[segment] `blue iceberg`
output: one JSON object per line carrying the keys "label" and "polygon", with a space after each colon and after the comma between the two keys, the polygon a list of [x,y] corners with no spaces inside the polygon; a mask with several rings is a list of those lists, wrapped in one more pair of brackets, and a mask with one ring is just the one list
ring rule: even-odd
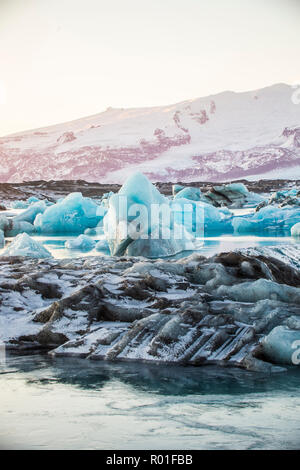
{"label": "blue iceberg", "polygon": [[14,217],[13,218],[14,221],[24,221],[33,224],[33,223],[35,219],[38,214],[42,214],[47,209],[47,205],[44,201],[40,201],[38,202],[34,202],[30,207],[20,214]]}
{"label": "blue iceberg", "polygon": [[109,208],[104,220],[104,230],[112,255],[120,256],[126,253],[130,255],[141,255],[151,257],[155,257],[170,256],[186,249],[193,249],[193,238],[185,229],[181,224],[177,224],[172,213],[172,208],[168,199],[160,193],[156,187],[142,174],[138,172],[128,178],[128,179],[117,194],[112,195],[109,200]]}
{"label": "blue iceberg", "polygon": [[77,237],[77,238],[70,240],[66,241],[65,246],[66,248],[75,250],[84,251],[90,251],[95,247],[96,243],[93,239],[86,235],[82,234]]}
{"label": "blue iceberg", "polygon": [[110,250],[109,245],[106,239],[101,239],[96,243],[95,248],[97,251],[104,252],[109,252]]}
{"label": "blue iceberg", "polygon": [[23,233],[18,235],[8,247],[3,251],[2,256],[21,256],[35,258],[47,258],[52,257],[51,253],[46,249],[44,248],[42,244],[34,240],[26,233]]}
{"label": "blue iceberg", "polygon": [[104,215],[105,211],[103,207],[96,204],[89,198],[83,197],[81,193],[71,193],[65,198],[53,205],[47,208],[43,214],[38,214],[34,222],[34,225],[39,232],[50,234],[57,233],[82,233],[87,228],[96,227]]}
{"label": "blue iceberg", "polygon": [[280,232],[289,232],[292,226],[300,221],[300,207],[293,208],[287,207],[281,208],[274,206],[267,206],[262,208],[257,212],[251,216],[241,217],[235,217],[233,221],[233,225],[235,232],[242,233],[247,233]]}
{"label": "blue iceberg", "polygon": [[200,201],[201,197],[201,192],[199,188],[191,187],[186,187],[175,194],[174,199],[174,200],[178,199],[183,198],[195,201]]}

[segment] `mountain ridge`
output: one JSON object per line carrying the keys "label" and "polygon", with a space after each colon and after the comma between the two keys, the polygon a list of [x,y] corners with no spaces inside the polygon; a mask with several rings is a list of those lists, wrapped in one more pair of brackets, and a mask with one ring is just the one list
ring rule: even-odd
{"label": "mountain ridge", "polygon": [[51,179],[83,179],[92,182],[122,183],[131,172],[137,170],[142,171],[154,181],[213,181],[223,181],[248,177],[259,177],[278,172],[278,178],[290,171],[293,179],[300,177],[300,106],[292,102],[293,87],[282,83],[247,92],[237,92],[227,91],[169,105],[139,108],[110,108],[100,113],[63,123],[17,133],[0,138],[0,182],[20,182],[24,180]]}

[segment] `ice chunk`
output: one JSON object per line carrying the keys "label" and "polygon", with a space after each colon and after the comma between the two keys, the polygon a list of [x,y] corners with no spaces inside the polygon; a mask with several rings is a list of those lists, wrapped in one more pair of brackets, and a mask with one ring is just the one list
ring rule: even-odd
{"label": "ice chunk", "polygon": [[298,223],[292,226],[291,231],[291,235],[295,237],[300,237],[300,222],[298,222]]}
{"label": "ice chunk", "polygon": [[28,208],[29,204],[27,202],[23,201],[15,201],[11,204],[11,208],[16,209],[24,209]]}
{"label": "ice chunk", "polygon": [[177,198],[170,203],[170,204],[175,215],[174,219],[177,224],[183,224],[186,230],[190,233],[196,236],[203,236],[205,234],[218,232],[225,233],[231,233],[233,230],[231,222],[233,217],[231,212],[226,208],[217,208],[210,204],[202,201],[197,202],[182,198]]}
{"label": "ice chunk", "polygon": [[77,237],[77,238],[70,240],[66,241],[65,246],[66,248],[71,249],[83,251],[88,251],[92,250],[95,246],[96,242],[91,238],[86,235],[82,234]]}
{"label": "ice chunk", "polygon": [[178,184],[174,184],[173,186],[172,184],[172,193],[174,197],[177,193],[185,188],[184,186]]}
{"label": "ice chunk", "polygon": [[227,184],[226,187],[229,191],[236,192],[237,192],[246,196],[248,196],[249,192],[246,186],[242,183],[230,183],[232,184]]}
{"label": "ice chunk", "polygon": [[282,364],[299,365],[300,363],[300,330],[292,330],[285,326],[277,326],[266,336],[263,339],[261,343],[263,355],[269,360],[274,363]]}
{"label": "ice chunk", "polygon": [[96,243],[95,248],[97,251],[101,251],[105,252],[109,251],[109,247],[108,243],[106,239],[101,239]]}
{"label": "ice chunk", "polygon": [[289,231],[293,225],[300,221],[300,208],[292,208],[288,207],[280,208],[273,206],[268,206],[262,208],[251,216],[234,218],[233,225],[235,231],[241,233],[260,233],[268,231],[268,232]]}
{"label": "ice chunk", "polygon": [[32,196],[28,198],[27,201],[29,204],[35,203],[40,201],[40,199],[34,196]]}
{"label": "ice chunk", "polygon": [[98,225],[97,227],[93,228],[89,228],[85,229],[84,234],[87,235],[91,236],[102,235],[104,234],[104,230],[103,227]]}
{"label": "ice chunk", "polygon": [[256,302],[265,299],[276,300],[288,303],[300,304],[300,291],[298,288],[282,284],[277,283],[267,279],[260,279],[253,282],[246,282],[230,286],[223,285],[218,288],[217,293],[220,296],[226,296],[237,301],[246,302]]}
{"label": "ice chunk", "polygon": [[[170,238],[166,239],[160,238],[150,238],[146,239],[140,238],[131,242],[127,249],[127,254],[130,256],[142,256],[150,258],[155,258],[168,257],[184,251],[191,251],[196,249],[196,242],[193,236],[190,234],[183,228],[183,232],[182,236],[178,239],[176,239],[176,227],[170,231]],[[158,226],[156,230],[159,230]],[[153,229],[151,233],[154,233]]]}
{"label": "ice chunk", "polygon": [[71,193],[65,198],[53,205],[47,208],[43,214],[39,214],[36,218],[34,224],[38,231],[44,233],[82,233],[87,228],[96,227],[104,215],[104,208],[96,204],[89,198],[83,197],[81,193]]}
{"label": "ice chunk", "polygon": [[10,223],[8,227],[5,232],[6,237],[14,237],[19,234],[24,232],[30,234],[34,233],[35,231],[35,226],[30,223],[25,221],[21,221],[10,219],[9,221]]}
{"label": "ice chunk", "polygon": [[183,198],[196,201],[200,201],[201,197],[201,192],[199,188],[191,187],[186,187],[175,194],[174,199],[175,200],[179,198]]}
{"label": "ice chunk", "polygon": [[35,258],[47,258],[52,256],[48,250],[44,248],[42,244],[34,240],[26,233],[22,233],[17,236],[10,245],[6,248],[2,254],[2,256],[21,256]]}
{"label": "ice chunk", "polygon": [[[187,233],[181,223],[177,224],[171,214],[172,210],[170,202],[165,196],[161,195],[157,189],[145,176],[140,173],[134,173],[125,183],[120,190],[118,194],[112,195],[109,200],[109,209],[104,219],[104,231],[110,247],[111,253],[118,256],[127,253],[131,255],[140,255],[144,250],[144,255],[151,257],[170,256],[185,249],[191,249],[192,242],[193,237]],[[130,233],[130,228],[136,229],[135,233]],[[194,201],[185,200],[189,203]],[[185,248],[188,244],[189,248]]]}
{"label": "ice chunk", "polygon": [[34,221],[37,215],[42,213],[47,209],[47,205],[44,201],[40,201],[34,203],[26,210],[20,214],[14,217],[13,218],[14,221],[24,221],[33,224]]}
{"label": "ice chunk", "polygon": [[3,248],[5,246],[5,242],[4,233],[1,229],[0,232],[0,248]]}

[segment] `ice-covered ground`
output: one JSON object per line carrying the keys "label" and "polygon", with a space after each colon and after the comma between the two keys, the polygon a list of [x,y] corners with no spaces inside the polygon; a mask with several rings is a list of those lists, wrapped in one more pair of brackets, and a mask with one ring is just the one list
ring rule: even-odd
{"label": "ice-covered ground", "polygon": [[[300,336],[300,256],[300,248],[291,245],[274,248],[246,249],[220,254],[209,259],[197,254],[178,260],[149,260],[141,258],[108,256],[58,260],[47,258],[41,260],[5,257],[0,258],[1,327],[2,337],[8,348],[17,350],[45,348],[57,356],[77,356],[93,359],[149,361],[199,365],[205,363],[237,366],[251,370],[276,371],[282,369],[270,363],[296,365],[293,344]],[[276,350],[264,347],[269,334],[279,326],[292,333],[287,357],[287,340],[277,335]],[[283,347],[285,361],[278,360]]]}

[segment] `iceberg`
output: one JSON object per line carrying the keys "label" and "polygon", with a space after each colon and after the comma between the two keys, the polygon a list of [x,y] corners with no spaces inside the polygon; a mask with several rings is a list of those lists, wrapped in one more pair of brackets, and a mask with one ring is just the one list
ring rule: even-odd
{"label": "iceberg", "polygon": [[0,248],[3,248],[5,246],[5,242],[4,233],[1,229],[0,232]]}
{"label": "iceberg", "polygon": [[90,236],[104,235],[104,231],[103,226],[99,226],[99,225],[94,228],[89,228],[85,229],[84,234]]}
{"label": "iceberg", "polygon": [[52,257],[51,253],[46,249],[44,248],[42,244],[34,240],[26,233],[22,233],[17,236],[10,245],[6,248],[2,254],[2,256],[21,256],[35,258],[47,258]]}
{"label": "iceberg", "polygon": [[94,248],[96,243],[93,239],[86,235],[82,234],[75,238],[76,239],[66,241],[65,246],[66,248],[75,250],[86,251],[90,251]]}
{"label": "iceberg", "polygon": [[97,251],[106,252],[110,250],[109,245],[106,239],[101,239],[96,243],[95,248]]}
{"label": "iceberg", "polygon": [[[182,224],[176,224],[172,212],[172,207],[169,200],[159,192],[157,188],[142,174],[138,172],[128,178],[118,193],[111,196],[109,200],[109,208],[104,220],[104,231],[112,254],[116,256],[121,256],[126,253],[132,255],[142,255],[152,257],[170,256],[186,249],[191,249],[193,237],[187,233]],[[187,200],[189,204],[192,201]]]}
{"label": "iceberg", "polygon": [[176,184],[172,185],[172,193],[174,197],[179,191],[180,191],[184,189],[185,189],[185,187],[179,184]]}
{"label": "iceberg", "polygon": [[35,227],[31,223],[24,221],[20,221],[12,219],[9,220],[9,225],[5,231],[5,235],[8,237],[14,237],[19,234],[22,233],[26,233],[31,234],[35,232]]}
{"label": "iceberg", "polygon": [[300,208],[293,208],[287,207],[281,208],[274,206],[267,206],[262,208],[251,216],[241,217],[235,217],[232,222],[235,232],[242,233],[259,233],[266,232],[289,231],[293,225],[300,221]]}
{"label": "iceberg", "polygon": [[179,198],[183,198],[195,201],[200,201],[201,197],[201,192],[199,188],[191,187],[186,187],[175,194],[174,199],[175,200]]}
{"label": "iceberg", "polygon": [[174,219],[177,224],[183,224],[186,230],[191,234],[198,237],[211,233],[219,232],[224,233],[230,233],[233,231],[232,224],[233,214],[226,208],[217,208],[211,204],[201,201],[193,201],[183,198],[176,199],[170,203],[172,210],[175,214]]}
{"label": "iceberg", "polygon": [[40,199],[34,196],[32,196],[28,198],[27,201],[29,204],[35,203],[40,201]]}
{"label": "iceberg", "polygon": [[293,330],[284,325],[273,328],[272,331],[266,336],[265,336],[261,342],[263,356],[268,360],[277,364],[300,365],[300,330]]}
{"label": "iceberg", "polygon": [[46,202],[42,201],[38,201],[40,202],[34,202],[30,207],[20,214],[14,217],[13,218],[14,221],[24,221],[33,224],[35,219],[38,214],[42,214],[47,208]]}
{"label": "iceberg", "polygon": [[27,202],[23,201],[17,201],[19,200],[15,201],[11,204],[11,208],[14,209],[27,209],[29,205]]}
{"label": "iceberg", "polygon": [[97,225],[103,217],[105,212],[103,207],[96,204],[89,198],[83,197],[81,193],[70,193],[68,196],[46,209],[43,214],[38,214],[34,222],[34,225],[38,232],[51,234],[54,233],[82,233],[87,228],[97,227]]}
{"label": "iceberg", "polygon": [[298,222],[298,223],[292,226],[291,231],[291,235],[295,237],[300,237],[300,222]]}
{"label": "iceberg", "polygon": [[3,215],[4,216],[0,216],[0,228],[4,233],[6,237],[13,237],[20,233],[26,232],[27,233],[32,233],[35,231],[35,227],[30,223],[25,221],[19,220],[14,219],[16,218],[7,218],[7,217]]}

